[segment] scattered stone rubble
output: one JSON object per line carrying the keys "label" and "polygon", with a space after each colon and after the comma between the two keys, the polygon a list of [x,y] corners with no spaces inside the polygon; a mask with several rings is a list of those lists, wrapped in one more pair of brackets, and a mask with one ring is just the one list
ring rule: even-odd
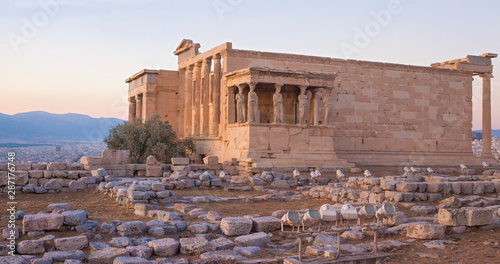
{"label": "scattered stone rubble", "polygon": [[[134,209],[134,213],[152,219],[146,222],[112,220],[102,223],[88,219],[88,213],[80,209],[72,210],[71,205],[66,203],[49,205],[46,212],[35,214],[16,213],[16,217],[22,220],[21,240],[17,246],[17,256],[7,256],[7,244],[0,244],[0,263],[80,263],[84,261],[91,263],[200,263],[207,261],[247,263],[279,263],[286,254],[270,259],[262,255],[263,250],[274,252],[286,252],[292,256],[298,249],[297,241],[288,239],[281,231],[281,218],[289,210],[277,210],[271,216],[245,215],[237,217],[222,217],[215,211],[206,212],[195,205],[204,203],[235,202],[291,201],[306,196],[331,201],[339,216],[341,204],[350,203],[359,210],[364,204],[373,204],[377,210],[384,203],[394,203],[418,216],[410,217],[402,212],[395,212],[388,220],[393,225],[380,233],[384,239],[377,244],[380,251],[389,251],[409,245],[394,239],[401,235],[413,239],[430,240],[425,247],[443,248],[451,242],[445,239],[447,234],[468,232],[477,229],[500,229],[500,170],[487,168],[482,175],[475,175],[475,171],[462,169],[462,176],[448,176],[458,171],[437,170],[427,174],[423,168],[402,176],[322,178],[317,179],[318,186],[312,186],[310,177],[277,172],[265,172],[253,175],[240,175],[234,167],[224,171],[223,165],[200,165],[192,166],[184,159],[173,160],[173,165],[167,166],[158,163],[154,157],[149,157],[145,166],[132,168],[134,177],[125,177],[114,174],[120,170],[54,163],[44,165],[34,164],[21,168],[20,178],[16,179],[17,188],[23,192],[32,193],[44,193],[68,190],[75,191],[95,187],[97,191],[110,196],[123,206]],[[370,252],[373,247],[373,232],[363,231],[362,227],[351,223],[351,228],[341,235],[341,252],[354,254]],[[185,188],[223,188],[228,191],[258,190],[269,193],[258,196],[242,195],[238,197],[193,196],[177,198],[174,191]],[[305,254],[315,256],[334,254],[337,250],[337,236],[317,233],[306,243]],[[45,235],[46,231],[74,231],[74,236]],[[109,242],[95,242],[104,235],[113,237]],[[361,169],[353,169],[352,173],[365,174]],[[4,239],[8,233],[7,228],[3,233]],[[298,211],[304,214],[308,209]]]}

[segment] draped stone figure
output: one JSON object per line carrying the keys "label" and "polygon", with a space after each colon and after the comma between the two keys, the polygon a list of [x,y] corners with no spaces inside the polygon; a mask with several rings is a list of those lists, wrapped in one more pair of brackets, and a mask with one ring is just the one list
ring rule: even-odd
{"label": "draped stone figure", "polygon": [[280,94],[281,88],[281,86],[280,85],[276,85],[276,90],[274,94],[273,95],[274,117],[274,123],[283,123],[284,118],[284,114],[283,99],[281,92]]}
{"label": "draped stone figure", "polygon": [[240,123],[245,123],[246,121],[246,111],[245,100],[245,96],[243,93],[243,88],[239,88],[239,92],[236,96],[237,115],[237,122]]}
{"label": "draped stone figure", "polygon": [[258,121],[257,115],[258,111],[258,97],[255,91],[255,84],[251,84],[250,87],[250,89],[248,101],[248,119],[249,123],[253,123]]}
{"label": "draped stone figure", "polygon": [[308,99],[306,95],[304,94],[300,94],[298,97],[299,104],[298,105],[299,109],[298,110],[298,123],[301,124],[307,124],[306,116],[308,111],[308,106],[307,108],[308,102],[307,104]]}
{"label": "draped stone figure", "polygon": [[325,113],[324,118],[324,125],[329,125],[331,121],[333,113],[333,98],[329,95],[325,95],[323,98]]}
{"label": "draped stone figure", "polygon": [[311,121],[311,117],[310,119],[311,113],[311,107],[312,93],[311,91],[307,91],[306,94],[307,101],[306,99],[305,117],[304,124],[309,124]]}

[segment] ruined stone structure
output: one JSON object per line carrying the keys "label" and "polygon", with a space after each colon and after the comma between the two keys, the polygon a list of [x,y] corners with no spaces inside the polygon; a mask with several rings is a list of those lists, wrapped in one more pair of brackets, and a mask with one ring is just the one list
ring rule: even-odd
{"label": "ruined stone structure", "polygon": [[178,71],[144,70],[126,80],[129,85],[130,118],[146,118],[157,112],[164,122],[169,122],[180,137],[193,137],[197,144],[195,160],[201,160],[204,156],[215,155],[222,161],[236,159],[243,165],[259,168],[290,167],[346,168],[358,164],[454,164],[474,161],[471,148],[472,126],[472,76],[478,74],[484,78],[484,137],[488,137],[491,127],[490,100],[489,96],[493,54],[487,54],[425,67],[288,54],[233,49],[231,43],[225,43],[203,53],[199,52],[200,45],[184,39],[173,53],[178,56]]}

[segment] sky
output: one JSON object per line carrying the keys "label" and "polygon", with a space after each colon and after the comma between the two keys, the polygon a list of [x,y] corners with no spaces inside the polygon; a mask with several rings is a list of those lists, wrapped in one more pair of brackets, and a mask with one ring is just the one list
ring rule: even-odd
{"label": "sky", "polygon": [[[322,1],[268,0],[73,0],[0,0],[0,113],[11,114],[32,111],[45,111],[55,113],[79,113],[97,117],[114,117],[127,119],[127,84],[123,81],[143,68],[177,70],[177,59],[173,52],[182,39],[190,39],[201,44],[201,52],[226,42],[233,42],[233,48],[383,62],[428,66],[433,63],[489,52],[500,53],[500,1],[426,0],[372,0],[356,1],[326,0]],[[495,67],[492,82],[492,127],[500,130],[500,67]],[[477,77],[473,84],[473,129],[481,129],[481,80]],[[494,66],[500,58],[493,60]]]}

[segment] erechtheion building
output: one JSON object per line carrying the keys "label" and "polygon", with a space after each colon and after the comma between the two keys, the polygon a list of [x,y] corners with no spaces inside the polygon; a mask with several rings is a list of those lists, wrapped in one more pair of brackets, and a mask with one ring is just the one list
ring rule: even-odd
{"label": "erechtheion building", "polygon": [[[472,75],[481,75],[484,87],[483,120],[485,142],[489,142],[491,136],[490,81],[492,70],[491,60],[496,54],[486,54],[435,64],[425,67],[288,54],[233,49],[231,43],[225,43],[203,53],[199,52],[200,45],[184,39],[173,53],[178,56],[178,71],[143,70],[126,80],[129,85],[130,120],[137,118],[145,119],[154,114],[159,114],[163,121],[169,123],[180,137],[193,137],[198,147],[193,158],[199,160],[205,156],[216,155],[220,161],[237,159],[242,164],[257,168],[278,167],[308,167],[341,168],[350,167],[354,164],[454,164],[474,161],[471,147],[472,127]],[[482,153],[486,158],[492,155],[487,146]]]}

